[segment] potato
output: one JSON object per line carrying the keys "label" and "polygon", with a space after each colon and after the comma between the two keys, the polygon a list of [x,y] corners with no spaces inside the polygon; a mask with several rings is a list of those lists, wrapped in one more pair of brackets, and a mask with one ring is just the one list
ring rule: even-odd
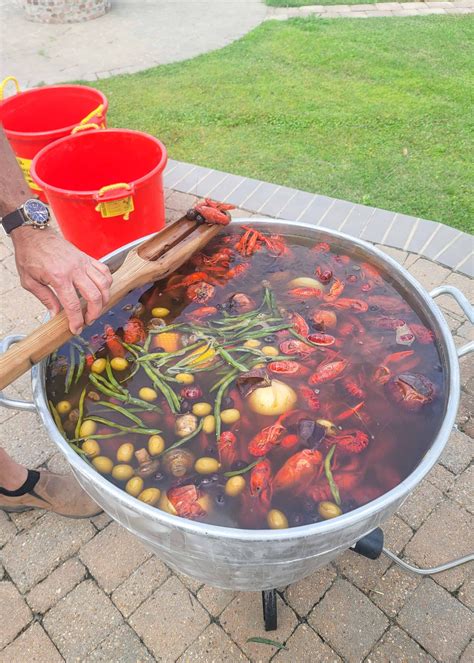
{"label": "potato", "polygon": [[284,383],[278,380],[272,380],[272,384],[268,387],[264,387],[256,389],[248,396],[248,403],[251,410],[255,413],[270,416],[281,415],[294,407],[297,400],[297,394],[293,389]]}

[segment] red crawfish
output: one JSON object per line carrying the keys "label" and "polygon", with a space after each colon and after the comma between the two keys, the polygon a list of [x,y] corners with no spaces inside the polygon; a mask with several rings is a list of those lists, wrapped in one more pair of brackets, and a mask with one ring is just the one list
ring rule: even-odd
{"label": "red crawfish", "polygon": [[113,357],[126,357],[126,351],[122,344],[122,343],[112,326],[106,324],[104,329],[105,335],[105,342],[109,351]]}
{"label": "red crawfish", "polygon": [[188,287],[192,284],[203,281],[210,281],[211,279],[208,273],[203,271],[199,271],[191,274],[182,278],[181,280],[173,281],[171,285],[167,286],[163,292],[168,292],[180,288]]}
{"label": "red crawfish", "polygon": [[132,317],[125,323],[124,328],[124,340],[126,343],[137,344],[141,343],[145,341],[147,335],[145,331],[144,326],[142,321],[136,317]]}
{"label": "red crawfish", "polygon": [[282,255],[286,255],[290,254],[290,250],[286,242],[282,236],[277,234],[271,234],[269,239],[264,237],[265,244],[266,243],[270,253],[272,253],[277,256]]}
{"label": "red crawfish", "polygon": [[300,299],[316,298],[319,299],[322,297],[322,290],[317,288],[305,287],[296,287],[289,290],[288,294],[293,297]]}
{"label": "red crawfish", "polygon": [[367,298],[368,306],[381,310],[385,313],[390,314],[410,313],[411,309],[409,305],[399,297],[396,297],[384,295],[372,295]]}
{"label": "red crawfish", "polygon": [[257,251],[261,249],[264,243],[264,235],[258,231],[247,226],[242,226],[245,232],[236,245],[236,249],[242,256],[250,256]]}
{"label": "red crawfish", "polygon": [[368,303],[359,299],[345,298],[339,298],[332,301],[327,301],[326,304],[342,310],[349,310],[355,313],[362,313],[368,311]]}
{"label": "red crawfish", "polygon": [[[361,277],[367,282],[366,285],[370,285],[370,290],[374,285],[381,286],[384,282],[382,277],[379,271],[369,263],[365,262],[360,263],[361,273]],[[360,289],[364,290],[363,285]]]}
{"label": "red crawfish", "polygon": [[333,274],[332,270],[324,268],[325,267],[318,266],[315,271],[315,275],[318,280],[323,284],[328,284],[331,280],[333,276]]}
{"label": "red crawfish", "polygon": [[334,344],[336,339],[332,335],[320,332],[316,332],[307,336],[307,340],[316,345],[321,346],[330,346]]}
{"label": "red crawfish", "polygon": [[225,277],[228,280],[230,280],[237,277],[242,275],[248,270],[250,266],[249,262],[245,263],[241,263],[237,265],[226,272]]}
{"label": "red crawfish", "polygon": [[194,485],[186,485],[173,488],[167,491],[167,497],[179,516],[191,519],[197,519],[206,515],[207,511],[205,508],[205,494]]}
{"label": "red crawfish", "polygon": [[301,315],[296,312],[289,313],[289,317],[292,323],[294,330],[301,336],[306,337],[309,333],[309,327],[305,320]]}
{"label": "red crawfish", "polygon": [[[352,492],[356,486],[360,483],[364,476],[365,472],[365,464],[362,463],[360,456],[352,455],[350,463],[339,469],[333,469],[333,477],[341,496],[352,496]],[[309,497],[316,502],[324,501],[333,499],[332,492],[325,475],[322,475],[318,481],[310,485],[306,492]]]}
{"label": "red crawfish", "polygon": [[186,295],[188,299],[197,303],[202,304],[206,303],[210,299],[214,296],[215,291],[215,287],[209,283],[204,281],[200,281],[191,285],[187,288]]}
{"label": "red crawfish", "polygon": [[269,371],[278,375],[284,375],[288,377],[294,377],[303,376],[309,374],[309,368],[300,364],[296,361],[288,360],[282,360],[278,361],[270,362],[267,367]]}
{"label": "red crawfish", "polygon": [[330,246],[327,242],[318,242],[313,246],[312,251],[316,252],[317,253],[327,253],[329,252],[331,247]]}
{"label": "red crawfish", "polygon": [[273,488],[275,492],[286,490],[290,490],[297,494],[303,492],[307,487],[318,475],[321,471],[323,458],[321,453],[317,450],[305,449],[291,456],[278,471],[273,481]]}
{"label": "red crawfish", "polygon": [[340,296],[344,290],[345,286],[344,282],[336,278],[330,289],[328,293],[323,296],[324,301],[330,303],[336,301]]}
{"label": "red crawfish", "polygon": [[193,220],[204,221],[208,223],[222,225],[227,225],[231,222],[231,217],[228,211],[234,209],[235,205],[226,204],[215,201],[208,198],[206,198],[197,204],[186,213],[188,219]]}
{"label": "red crawfish", "polygon": [[379,366],[377,366],[372,375],[372,382],[382,385],[388,382],[391,376],[391,370],[389,367],[390,364],[403,362],[402,367],[399,367],[399,370],[409,370],[414,367],[419,363],[420,359],[413,350],[408,350],[389,354],[386,356]]}
{"label": "red crawfish", "polygon": [[353,416],[358,413],[361,408],[363,408],[365,401],[361,401],[356,405],[350,407],[342,411],[333,418],[339,423]]}
{"label": "red crawfish", "polygon": [[337,327],[337,318],[336,313],[332,311],[322,310],[315,310],[312,315],[312,320],[318,327],[321,331],[325,331],[327,329],[331,329]]}
{"label": "red crawfish", "polygon": [[254,497],[258,497],[261,503],[268,509],[270,505],[272,496],[272,470],[270,461],[267,459],[262,459],[251,471],[249,484],[250,490],[250,494]]}
{"label": "red crawfish", "polygon": [[362,399],[366,398],[366,392],[362,387],[360,378],[348,377],[342,378],[340,383],[346,393],[355,398]]}
{"label": "red crawfish", "polygon": [[264,456],[275,446],[279,444],[283,433],[286,430],[280,421],[281,417],[275,423],[270,426],[263,428],[260,432],[255,435],[249,443],[248,448],[250,454],[257,457]]}
{"label": "red crawfish", "polygon": [[413,332],[415,336],[417,341],[422,344],[428,344],[433,343],[435,338],[434,333],[423,325],[415,323],[410,323],[410,328],[412,332]]}
{"label": "red crawfish", "polygon": [[209,256],[202,253],[198,254],[191,259],[192,263],[197,266],[220,266],[223,268],[228,268],[230,263],[233,258],[233,250],[227,247],[225,247],[220,249],[215,253]]}
{"label": "red crawfish", "polygon": [[236,450],[237,439],[234,433],[230,431],[225,431],[220,434],[217,445],[220,462],[226,467],[230,467],[237,459],[237,448]]}
{"label": "red crawfish", "polygon": [[316,411],[320,409],[320,401],[314,391],[309,387],[305,385],[300,385],[298,389],[300,395],[304,401],[305,405],[312,411]]}
{"label": "red crawfish", "polygon": [[318,349],[311,346],[297,339],[290,339],[280,343],[279,348],[282,353],[286,355],[299,355],[304,357],[316,351]]}
{"label": "red crawfish", "polygon": [[309,377],[309,385],[319,384],[330,381],[340,376],[343,371],[348,367],[349,363],[346,359],[334,357],[336,358],[328,358],[322,361],[317,367],[315,372]]}
{"label": "red crawfish", "polygon": [[399,318],[392,317],[388,316],[379,316],[371,322],[377,329],[388,330],[393,330],[404,325],[405,321]]}
{"label": "red crawfish", "polygon": [[366,433],[357,429],[350,429],[341,432],[341,434],[331,438],[331,443],[337,444],[338,448],[346,452],[353,453],[360,453],[369,445],[369,438]]}
{"label": "red crawfish", "polygon": [[187,317],[191,318],[193,320],[200,320],[211,316],[216,314],[218,310],[215,306],[203,306],[186,313]]}

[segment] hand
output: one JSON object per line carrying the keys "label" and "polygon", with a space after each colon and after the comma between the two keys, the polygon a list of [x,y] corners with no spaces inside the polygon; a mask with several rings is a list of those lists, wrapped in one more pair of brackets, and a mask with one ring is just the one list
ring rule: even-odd
{"label": "hand", "polygon": [[[109,290],[113,280],[107,266],[89,257],[50,229],[41,230],[23,226],[12,231],[11,235],[15,250],[15,259],[22,286],[33,294],[45,305],[52,315],[57,314],[62,306],[68,318],[71,332],[76,335],[81,332],[85,323],[90,324],[98,317],[109,299]],[[87,301],[85,316],[82,311],[78,293]]]}

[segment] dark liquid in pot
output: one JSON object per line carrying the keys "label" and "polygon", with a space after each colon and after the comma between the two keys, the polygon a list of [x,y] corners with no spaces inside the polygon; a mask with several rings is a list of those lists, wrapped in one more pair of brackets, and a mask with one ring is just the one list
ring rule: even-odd
{"label": "dark liquid in pot", "polygon": [[[245,230],[221,235],[203,253],[178,271],[181,275],[132,292],[125,300],[84,332],[82,340],[63,346],[48,364],[47,396],[54,405],[66,400],[73,410],[55,414],[79,452],[85,440],[98,435],[99,454],[118,464],[117,449],[128,442],[137,450],[147,449],[148,439],[156,429],[165,442],[165,451],[150,458],[159,461],[150,476],[144,476],[142,488],[159,488],[161,500],[154,505],[203,522],[234,527],[257,528],[304,525],[361,506],[391,489],[413,471],[431,443],[442,421],[444,406],[444,378],[434,335],[388,279],[354,255],[339,253],[337,245],[313,244],[298,238],[250,237],[237,245]],[[201,475],[192,463],[182,476],[174,476],[165,461],[166,450],[183,439],[175,431],[176,420],[198,403],[208,403],[214,415],[217,390],[212,387],[229,376],[229,382],[216,413],[231,409],[232,423],[221,422],[221,435],[207,431],[211,423],[198,408],[196,421],[203,429],[175,449],[190,451],[194,460],[204,457],[221,461],[221,466]],[[267,405],[255,402],[258,390],[247,396],[249,378],[241,391],[235,381],[246,371],[259,370],[258,377],[289,386],[290,407],[282,415],[261,413]],[[90,379],[93,357],[111,359],[119,353],[127,359],[129,365],[123,372],[111,368]],[[95,417],[130,429],[126,433],[99,420],[94,431],[78,434],[77,413],[83,393],[82,421]],[[164,317],[166,340],[151,312],[158,307],[170,310]],[[158,396],[150,405],[140,400],[141,387],[152,388]],[[140,420],[138,424],[103,402],[123,408]],[[128,479],[117,480],[109,472],[104,476],[124,489]],[[134,455],[126,464],[137,474],[140,465]],[[226,486],[231,471],[244,478]],[[122,346],[125,330],[133,345]],[[181,353],[169,358],[166,349]],[[169,400],[181,411],[172,413]],[[309,282],[291,281],[303,277],[313,279]],[[250,298],[231,298],[238,292]],[[109,346],[103,331],[108,328]]]}

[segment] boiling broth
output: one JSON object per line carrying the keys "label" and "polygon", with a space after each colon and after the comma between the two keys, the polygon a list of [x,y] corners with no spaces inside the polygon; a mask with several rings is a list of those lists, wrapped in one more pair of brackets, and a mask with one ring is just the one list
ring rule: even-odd
{"label": "boiling broth", "polygon": [[434,335],[386,276],[354,255],[339,251],[337,244],[310,243],[300,238],[253,233],[246,230],[226,231],[170,278],[131,292],[121,303],[52,356],[48,367],[47,392],[57,425],[74,448],[115,484],[154,506],[182,516],[222,526],[252,528],[299,526],[350,511],[388,492],[414,470],[439,429],[444,409],[444,388],[440,357]]}

